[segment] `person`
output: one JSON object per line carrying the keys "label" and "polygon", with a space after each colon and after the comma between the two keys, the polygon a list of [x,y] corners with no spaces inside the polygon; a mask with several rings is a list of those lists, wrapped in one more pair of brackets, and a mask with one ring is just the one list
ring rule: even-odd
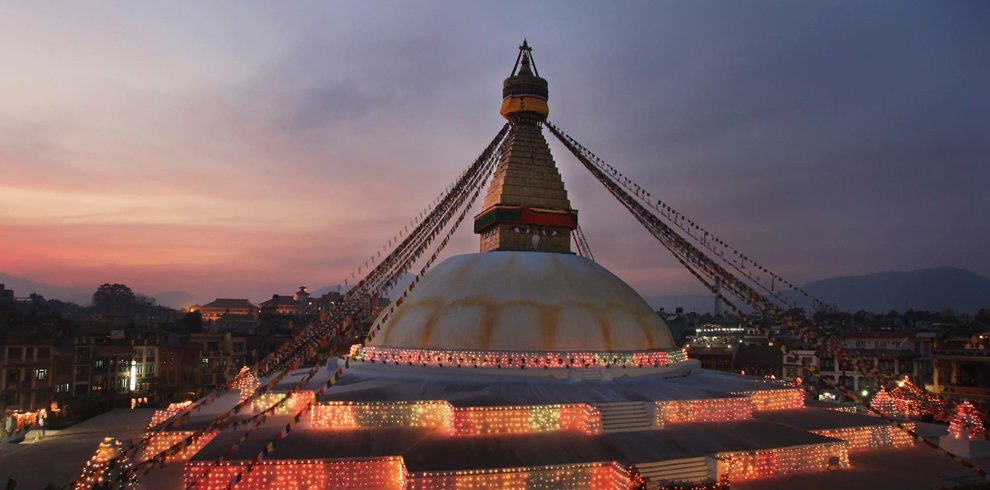
{"label": "person", "polygon": [[38,415],[38,423],[40,434],[39,439],[43,439],[46,435],[45,431],[45,427],[47,422],[47,412],[44,408],[40,408]]}

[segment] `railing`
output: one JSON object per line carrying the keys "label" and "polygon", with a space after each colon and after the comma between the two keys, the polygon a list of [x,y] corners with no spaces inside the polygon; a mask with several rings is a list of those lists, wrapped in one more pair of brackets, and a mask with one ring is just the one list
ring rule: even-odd
{"label": "railing", "polygon": [[934,356],[952,356],[957,357],[980,358],[986,358],[990,359],[990,349],[934,349]]}
{"label": "railing", "polygon": [[990,396],[990,388],[974,387],[954,385],[942,385],[942,390],[948,393],[964,395],[986,396]]}

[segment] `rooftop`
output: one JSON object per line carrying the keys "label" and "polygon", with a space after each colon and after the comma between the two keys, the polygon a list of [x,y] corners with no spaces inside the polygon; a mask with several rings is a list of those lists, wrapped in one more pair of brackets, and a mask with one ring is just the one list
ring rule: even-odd
{"label": "rooftop", "polygon": [[248,299],[218,298],[211,302],[203,305],[199,308],[206,309],[248,309],[257,308],[257,306],[253,305]]}

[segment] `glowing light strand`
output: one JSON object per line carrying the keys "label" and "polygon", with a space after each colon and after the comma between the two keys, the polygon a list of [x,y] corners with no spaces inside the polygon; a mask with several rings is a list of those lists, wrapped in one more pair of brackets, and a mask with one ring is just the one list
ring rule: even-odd
{"label": "glowing light strand", "polygon": [[441,367],[506,368],[533,369],[603,367],[608,368],[668,366],[686,361],[688,357],[686,351],[680,348],[668,351],[612,352],[539,352],[505,351],[444,350],[434,349],[405,349],[365,346],[356,351],[356,359],[363,362]]}
{"label": "glowing light strand", "polygon": [[973,404],[966,400],[959,404],[955,414],[950,421],[949,432],[953,438],[960,439],[962,438],[972,440],[982,438],[986,432],[980,413]]}

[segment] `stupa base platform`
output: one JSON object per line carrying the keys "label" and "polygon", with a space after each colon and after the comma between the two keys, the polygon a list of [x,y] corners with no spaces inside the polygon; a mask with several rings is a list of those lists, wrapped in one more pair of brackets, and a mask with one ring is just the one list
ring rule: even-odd
{"label": "stupa base platform", "polygon": [[[668,461],[683,469],[685,461],[694,460],[700,463],[679,478],[698,482],[717,478],[726,472],[733,480],[803,471],[821,471],[830,467],[844,467],[848,464],[846,444],[842,441],[760,420],[748,420],[719,424],[684,424],[659,430],[633,431],[587,435],[573,430],[532,434],[456,437],[430,430],[399,428],[337,430],[300,429],[279,443],[279,448],[265,459],[270,468],[259,473],[257,467],[251,474],[277,473],[279,464],[309,464],[310,470],[319,472],[329,464],[345,474],[350,467],[356,474],[370,461],[377,461],[376,472],[398,471],[392,467],[399,464],[407,482],[443,475],[453,481],[480,474],[491,475],[532,472],[537,480],[543,479],[541,468],[551,468],[575,478],[590,471],[587,477],[596,472],[615,472],[614,477],[622,480],[621,474],[634,466],[662,473]],[[230,434],[211,443],[187,464],[187,478],[194,478],[226,453],[237,434]],[[252,459],[261,448],[247,444],[238,448],[223,465],[239,466]],[[205,488],[211,488],[229,476],[230,469],[225,468],[211,473]],[[587,488],[588,479],[580,477],[582,484],[572,488]],[[626,488],[603,484],[591,488]],[[624,471],[608,469],[615,464]],[[404,488],[400,486],[385,486],[381,488]],[[537,488],[559,488],[551,485]]]}
{"label": "stupa base platform", "polygon": [[[352,363],[345,376],[323,397],[323,401],[368,402],[414,400],[445,400],[455,406],[540,405],[571,403],[599,403],[633,401],[692,400],[738,396],[742,393],[792,389],[785,385],[760,379],[701,369],[696,361],[690,360],[678,365],[663,367],[625,368],[621,367],[561,370],[563,375],[547,377],[542,369],[527,370],[485,369],[466,367],[414,367],[376,364]],[[507,376],[508,371],[533,372],[533,377]]]}

